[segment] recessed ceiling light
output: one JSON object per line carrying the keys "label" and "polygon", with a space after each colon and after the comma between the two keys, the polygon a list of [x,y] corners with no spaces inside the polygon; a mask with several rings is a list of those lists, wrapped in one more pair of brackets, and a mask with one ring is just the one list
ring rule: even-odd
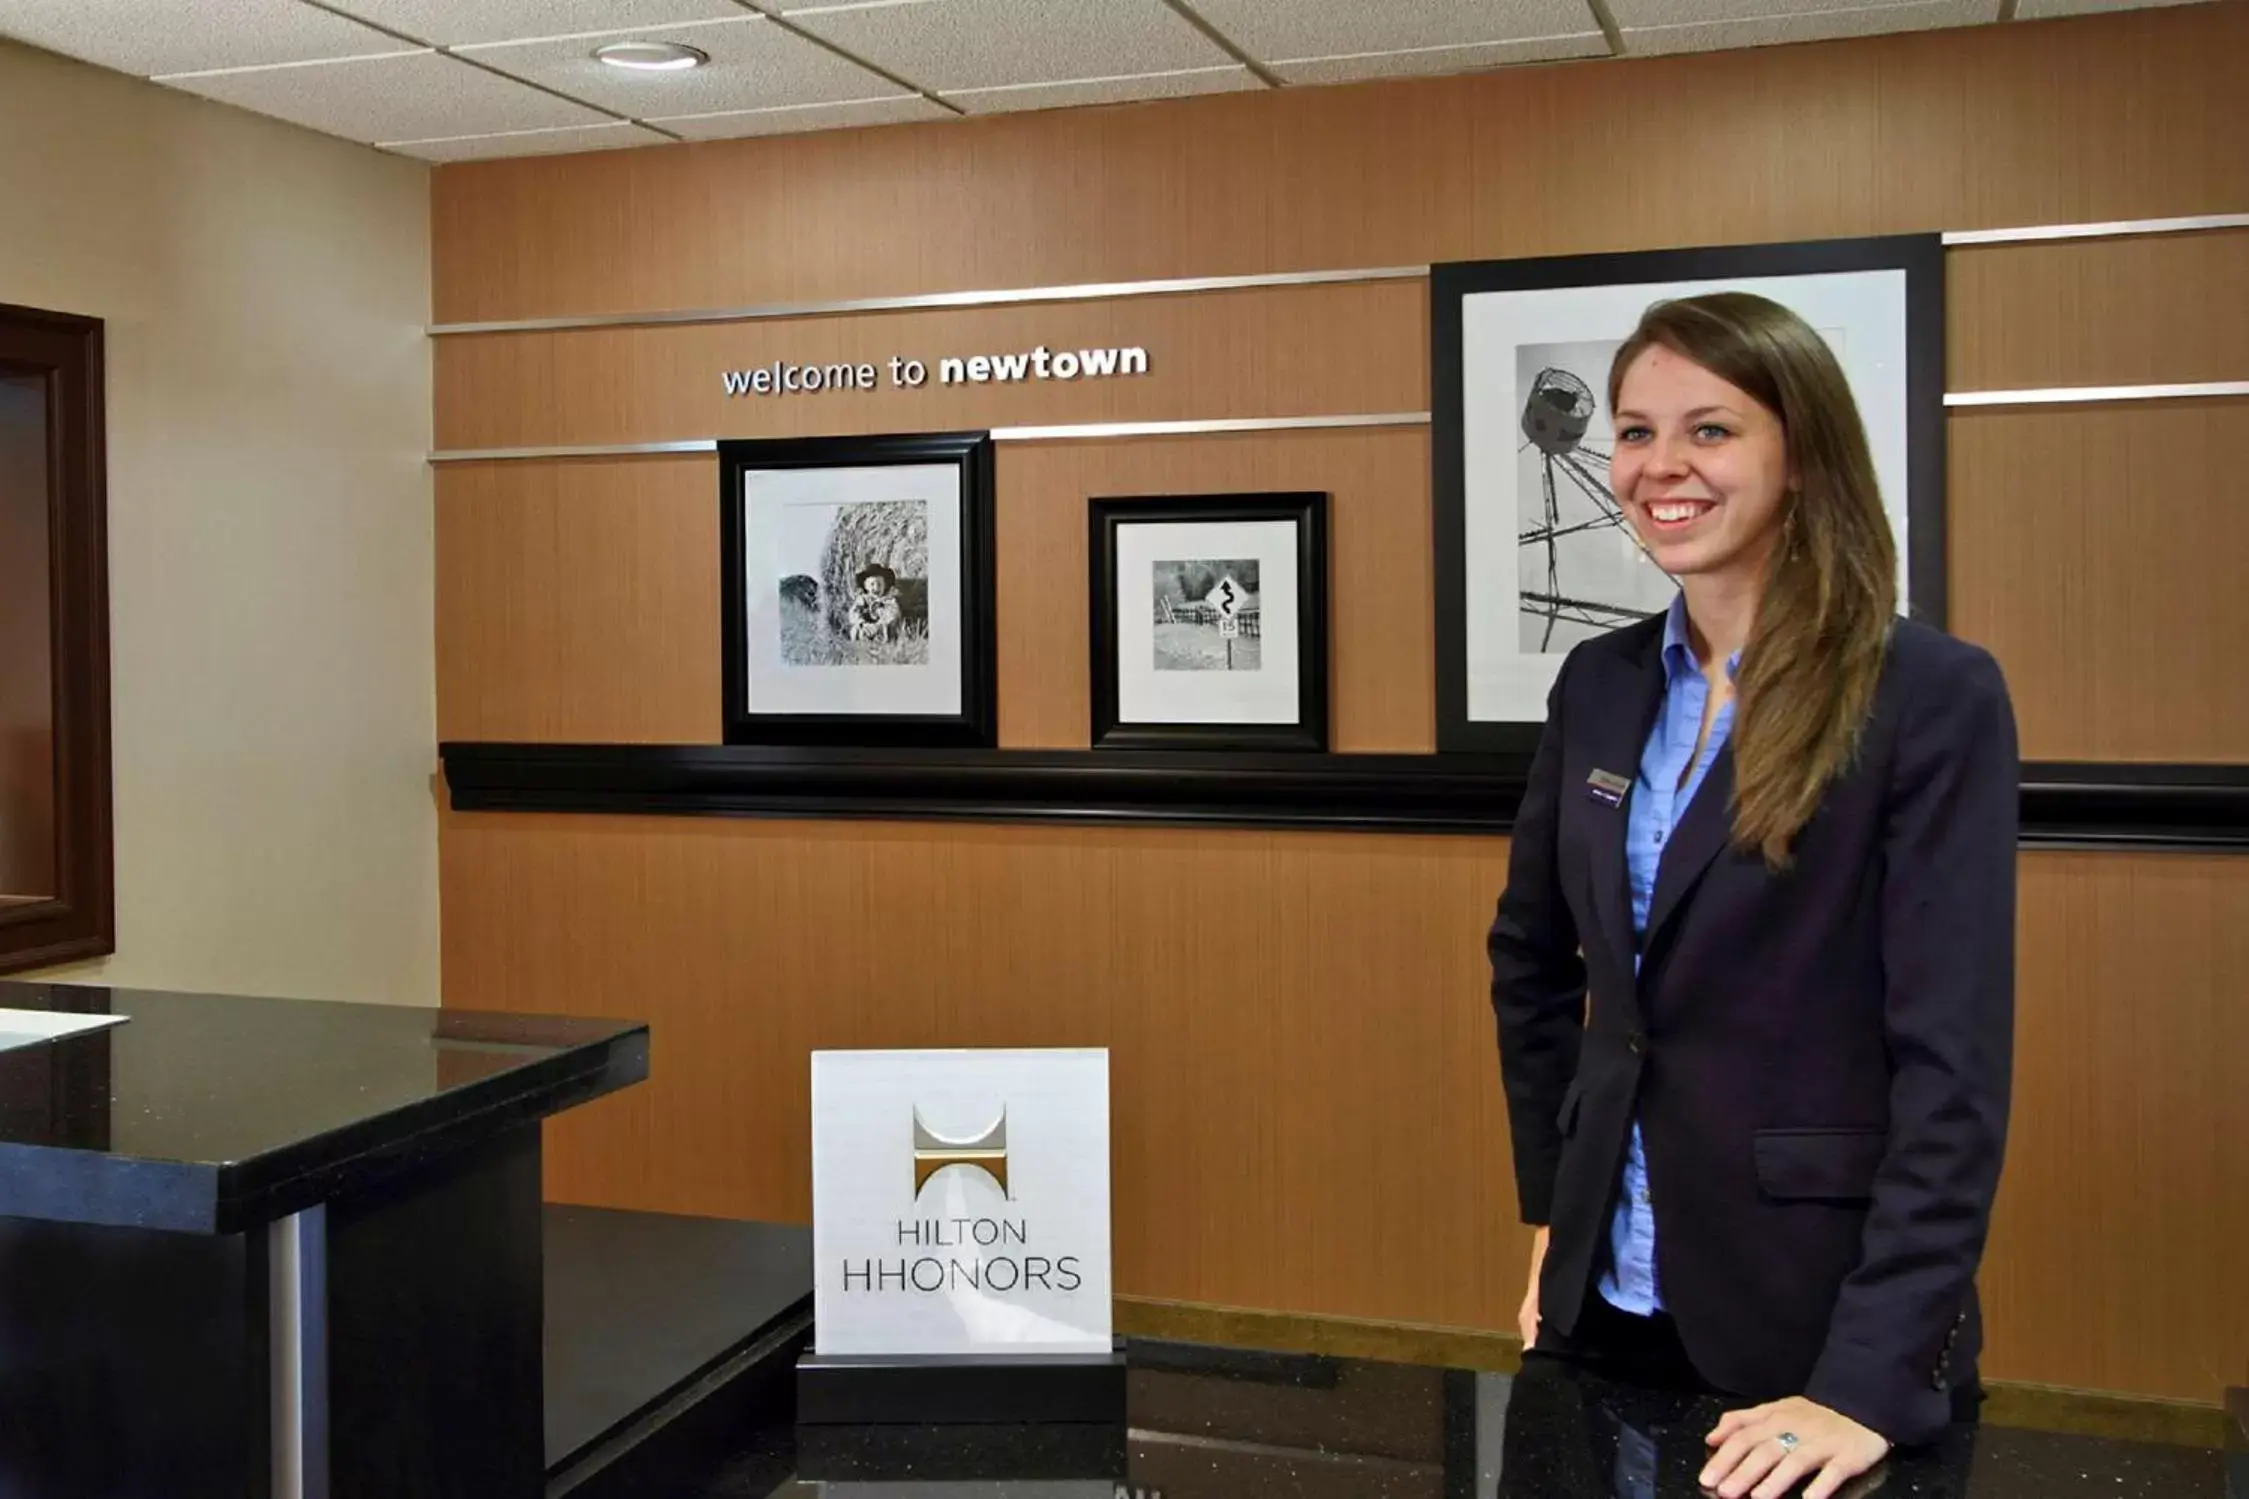
{"label": "recessed ceiling light", "polygon": [[682,71],[702,66],[709,61],[708,55],[700,50],[680,43],[664,41],[627,41],[607,44],[596,49],[592,55],[599,62],[615,67],[638,71]]}

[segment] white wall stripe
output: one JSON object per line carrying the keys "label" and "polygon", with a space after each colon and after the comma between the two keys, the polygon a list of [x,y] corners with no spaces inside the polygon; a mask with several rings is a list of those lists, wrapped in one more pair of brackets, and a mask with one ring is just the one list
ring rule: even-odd
{"label": "white wall stripe", "polygon": [[[773,320],[940,308],[965,308],[1178,295],[1228,290],[1381,282],[1426,278],[1430,268],[1427,264],[1380,267],[1074,284],[696,309],[440,323],[426,329],[431,337],[498,333]],[[1947,247],[2029,243],[2249,228],[2249,213],[2238,213],[1944,232],[1941,239]]]}

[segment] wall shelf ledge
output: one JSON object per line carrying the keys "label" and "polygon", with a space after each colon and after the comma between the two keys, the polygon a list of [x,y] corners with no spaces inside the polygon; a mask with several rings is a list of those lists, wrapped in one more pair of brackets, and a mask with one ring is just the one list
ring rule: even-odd
{"label": "wall shelf ledge", "polygon": [[[1054,750],[861,749],[828,747],[450,742],[439,747],[452,805],[457,811],[1062,823],[1498,835],[1509,832],[1529,765],[1521,757],[1465,754],[1325,754]],[[2022,768],[2024,846],[2249,852],[2249,766],[2032,762]]]}

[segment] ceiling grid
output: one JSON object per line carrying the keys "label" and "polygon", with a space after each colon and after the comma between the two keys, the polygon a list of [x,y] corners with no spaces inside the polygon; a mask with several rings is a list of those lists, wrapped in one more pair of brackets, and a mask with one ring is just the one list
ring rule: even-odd
{"label": "ceiling grid", "polygon": [[[2199,0],[0,0],[0,35],[401,155],[443,162],[764,135],[1036,109],[1472,71],[1557,60],[1646,56],[2013,21]],[[706,60],[682,72],[630,72],[595,60],[596,48],[621,41],[679,43]]]}

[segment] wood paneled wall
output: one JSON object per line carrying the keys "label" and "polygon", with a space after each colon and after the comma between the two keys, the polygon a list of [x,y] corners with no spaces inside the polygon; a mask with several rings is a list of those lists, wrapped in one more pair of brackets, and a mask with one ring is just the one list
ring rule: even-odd
{"label": "wood paneled wall", "polygon": [[[576,742],[719,742],[716,464],[699,456],[447,465],[438,475],[439,738]],[[1333,745],[1340,751],[1426,751],[1434,748],[1434,647],[1426,434],[1415,430],[1368,430],[1006,445],[996,473],[1001,743],[1013,747],[1084,747],[1090,739],[1087,497],[1212,491],[1318,489],[1331,493]]]}
{"label": "wood paneled wall", "polygon": [[[667,437],[929,430],[1088,421],[1137,421],[1421,410],[1428,405],[1426,285],[1420,279],[1077,303],[819,317],[740,323],[444,337],[436,343],[437,431],[440,449],[647,441]],[[1142,345],[1151,354],[1149,375],[999,384],[939,384],[939,357],[1024,352],[1042,344],[1056,351]],[[803,365],[868,362],[884,370],[878,391],[727,397],[720,371],[751,369],[777,360]],[[886,365],[893,354],[925,360],[929,379],[919,390],[892,387]]]}
{"label": "wood paneled wall", "polygon": [[[2249,630],[2249,522],[2229,474],[2249,437],[2249,400],[1962,411],[1948,422],[1950,628],[1994,651],[2011,682],[2025,757],[2044,760],[2249,761],[2249,689],[2235,657]],[[440,738],[542,741],[718,742],[717,469],[709,456],[447,464],[437,475]],[[1434,748],[1428,432],[1403,428],[1007,444],[999,454],[1000,742],[1011,747],[1082,747],[1089,739],[1085,504],[1089,496],[1306,488],[1333,495],[1332,743],[1342,751]]]}
{"label": "wood paneled wall", "polygon": [[[806,1053],[818,1046],[1099,1044],[1114,1053],[1118,1289],[1142,1296],[1473,1327],[1509,1327],[1522,1273],[1481,946],[1506,852],[1498,840],[1154,830],[1036,829],[447,814],[441,836],[447,1004],[646,1016],[655,1024],[654,1081],[555,1125],[549,1190],[569,1200],[799,1220],[808,1212]],[[1121,279],[1421,263],[1435,259],[2237,211],[2249,207],[2247,4],[1825,45],[440,169],[434,190],[437,318],[503,319]],[[2248,1095],[2226,1073],[2249,1039],[2229,976],[2249,969],[2249,862],[2138,853],[2024,856],[2017,1112],[1987,1280],[1997,1376],[2206,1400],[2240,1373]],[[440,339],[438,444],[470,448],[799,432],[1420,409],[1427,401],[1425,292],[1411,282],[1013,308]],[[2228,461],[2249,436],[2249,402],[1962,412],[1949,422],[1952,625],[1999,653],[2033,758],[2249,760],[2249,691],[2229,643],[2249,636],[2249,532]],[[718,737],[715,465],[693,457],[453,464],[438,471],[440,736],[705,743]],[[1001,739],[1012,746],[1081,746],[1087,737],[1084,500],[1094,495],[1317,487],[1335,495],[1334,741],[1345,750],[1422,750],[1432,745],[1428,434],[1403,428],[1007,445],[999,463]],[[1956,251],[1949,259],[1949,382],[1962,388],[2243,378],[2249,234]],[[1150,376],[1084,384],[725,399],[720,368],[1000,349],[1145,344]]]}
{"label": "wood paneled wall", "polygon": [[2249,7],[2234,3],[2058,22],[1934,31],[1840,43],[1635,61],[1522,68],[1444,80],[1291,90],[662,149],[443,167],[434,185],[435,315],[440,322],[688,308],[1132,279],[1415,264],[1425,261],[2239,211],[2249,192],[2238,59],[2249,51]]}
{"label": "wood paneled wall", "polygon": [[2062,760],[2249,761],[2249,679],[2233,646],[2249,636],[2249,524],[2231,459],[2249,443],[2249,400],[1972,411],[1949,422],[1948,532],[1952,630],[1993,650],[2009,680],[2025,757]]}
{"label": "wood paneled wall", "polygon": [[[828,1046],[1108,1046],[1112,1050],[1117,1287],[1123,1294],[1468,1327],[1511,1328],[1528,1238],[1517,1225],[1481,940],[1506,863],[1502,840],[1150,830],[1019,829],[449,814],[442,843],[447,1004],[653,1018],[653,1080],[550,1126],[551,1187],[573,1201],[805,1222],[809,1213],[808,1051]],[[2017,1079],[2009,1162],[1985,1273],[1995,1376],[2213,1401],[2249,1347],[2249,1299],[2237,1294],[2249,1229],[2249,1091],[2239,1086],[2249,1027],[2236,976],[2249,970],[2249,860],[2041,852],[2022,858]]]}

